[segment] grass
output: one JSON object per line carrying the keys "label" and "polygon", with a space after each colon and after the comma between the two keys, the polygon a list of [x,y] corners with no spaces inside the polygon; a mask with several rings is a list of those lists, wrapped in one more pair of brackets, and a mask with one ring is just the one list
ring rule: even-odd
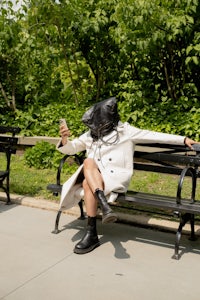
{"label": "grass", "polygon": [[[59,197],[53,196],[51,192],[46,188],[49,183],[56,183],[56,169],[37,169],[32,167],[30,168],[26,163],[23,155],[13,155],[11,159],[10,183],[10,193],[22,195],[27,196],[32,196],[39,199],[43,199],[54,200],[59,201]],[[0,156],[0,168],[2,171],[5,167],[5,159],[3,153]],[[63,176],[63,180],[65,180],[65,176]],[[67,174],[66,177],[67,179]]]}
{"label": "grass", "polygon": [[[176,197],[177,190],[179,178],[179,176],[177,175],[162,174],[150,172],[140,171],[136,171],[133,177],[129,187],[131,190],[135,190],[137,191],[150,193],[170,196],[175,197]],[[192,182],[191,177],[186,177],[183,184],[182,191],[182,198],[190,198],[191,194],[192,186]],[[200,189],[197,183],[196,194],[196,199],[200,199]]]}
{"label": "grass", "polygon": [[[11,161],[10,189],[11,193],[23,195],[28,196],[32,196],[39,199],[41,198],[50,200],[59,201],[59,196],[57,197],[53,196],[51,192],[46,190],[47,184],[56,182],[56,169],[41,169],[31,168],[26,165],[23,155],[13,155]],[[161,174],[149,172],[139,171],[135,171],[134,175],[130,184],[129,188],[133,190],[164,195],[176,196],[176,193],[178,181],[178,176],[174,175]],[[188,176],[184,182],[183,187],[183,197],[189,197],[191,189],[191,180]],[[2,171],[5,167],[5,159],[1,153],[0,158],[0,168]],[[200,199],[200,189],[197,184],[196,199]],[[69,178],[70,174],[69,175],[62,173],[62,180],[64,181]]]}

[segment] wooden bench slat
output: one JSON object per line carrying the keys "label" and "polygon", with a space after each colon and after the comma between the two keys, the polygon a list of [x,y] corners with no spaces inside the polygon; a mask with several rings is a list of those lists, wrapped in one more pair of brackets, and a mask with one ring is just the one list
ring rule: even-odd
{"label": "wooden bench slat", "polygon": [[189,212],[192,214],[200,213],[200,203],[196,202],[194,203],[190,203],[189,200],[181,199],[181,204],[177,204],[176,202],[176,198],[174,197],[168,197],[161,195],[149,194],[134,192],[130,193],[130,190],[127,194],[118,196],[117,201],[122,202],[128,202],[134,205],[135,204],[143,206],[149,206],[157,208],[166,209],[173,210],[171,211],[185,212]]}
{"label": "wooden bench slat", "polygon": [[18,139],[17,137],[5,136],[0,136],[0,143],[2,143],[4,145],[16,145],[18,143]]}
{"label": "wooden bench slat", "polygon": [[5,126],[0,125],[0,134],[11,133],[15,135],[16,134],[20,132],[21,130],[19,127]]}

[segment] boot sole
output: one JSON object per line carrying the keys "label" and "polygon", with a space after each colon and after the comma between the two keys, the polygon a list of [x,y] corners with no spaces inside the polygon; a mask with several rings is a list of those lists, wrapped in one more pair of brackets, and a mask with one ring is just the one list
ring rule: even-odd
{"label": "boot sole", "polygon": [[99,246],[100,246],[100,242],[98,241],[97,243],[89,247],[90,248],[82,249],[74,248],[74,251],[73,252],[77,254],[85,254],[92,251],[93,250]]}
{"label": "boot sole", "polygon": [[102,224],[104,224],[113,223],[117,221],[117,215],[115,213],[111,213],[107,215],[104,215],[102,218]]}

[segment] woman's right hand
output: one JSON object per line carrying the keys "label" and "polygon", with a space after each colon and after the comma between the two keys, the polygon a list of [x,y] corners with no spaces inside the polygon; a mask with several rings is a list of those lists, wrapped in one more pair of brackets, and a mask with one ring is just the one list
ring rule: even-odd
{"label": "woman's right hand", "polygon": [[65,125],[60,125],[60,135],[62,139],[62,145],[65,145],[67,142],[69,135],[70,137],[70,132],[69,128]]}

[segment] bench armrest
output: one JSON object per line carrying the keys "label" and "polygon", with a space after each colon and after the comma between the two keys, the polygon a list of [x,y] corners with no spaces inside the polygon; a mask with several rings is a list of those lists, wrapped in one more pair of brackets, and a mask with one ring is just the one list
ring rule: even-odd
{"label": "bench armrest", "polygon": [[70,157],[72,157],[77,164],[77,165],[81,165],[82,164],[85,157],[85,152],[83,152],[79,154],[69,155],[65,155],[65,156],[61,158],[59,165],[57,169],[56,179],[56,183],[54,184],[49,184],[46,189],[52,191],[55,196],[58,196],[59,192],[60,194],[62,189],[61,180],[61,175],[63,167],[66,162],[66,160]]}
{"label": "bench armrest", "polygon": [[73,155],[65,155],[65,156],[61,158],[57,171],[56,179],[57,185],[61,185],[61,174],[63,167],[66,162],[66,160],[70,157],[74,158],[74,161],[78,164],[76,165],[81,165],[83,161],[83,157],[82,159],[81,155],[75,154]]}

